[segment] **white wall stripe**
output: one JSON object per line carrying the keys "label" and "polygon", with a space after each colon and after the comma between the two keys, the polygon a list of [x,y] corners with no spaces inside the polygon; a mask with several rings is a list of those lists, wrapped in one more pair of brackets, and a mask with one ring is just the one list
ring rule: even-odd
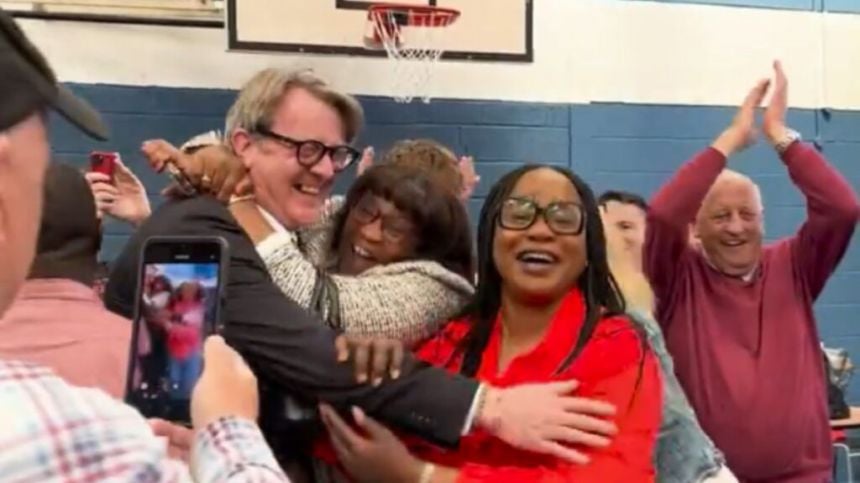
{"label": "white wall stripe", "polygon": [[[860,15],[663,3],[596,0],[541,0],[535,3],[535,62],[531,64],[498,64],[451,62],[440,65],[432,89],[433,97],[558,102],[587,102],[591,101],[707,105],[737,104],[749,85],[758,78],[769,74],[770,59],[783,58],[792,82],[791,98],[793,106],[860,109],[860,85],[856,81],[860,68]],[[272,65],[312,67],[340,87],[356,94],[385,95],[388,64],[381,59],[266,54],[226,53],[226,32],[208,29],[134,26],[21,20],[23,26],[51,60],[62,80],[76,82],[214,88],[236,88],[258,68]]]}

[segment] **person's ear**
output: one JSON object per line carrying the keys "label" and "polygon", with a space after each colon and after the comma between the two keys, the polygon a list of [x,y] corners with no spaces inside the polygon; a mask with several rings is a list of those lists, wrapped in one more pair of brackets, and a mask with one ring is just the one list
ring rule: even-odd
{"label": "person's ear", "polygon": [[249,169],[252,161],[250,156],[247,156],[249,150],[253,148],[253,142],[252,135],[247,131],[243,129],[235,129],[230,137],[230,144],[235,154],[239,157],[246,169]]}
{"label": "person's ear", "polygon": [[692,244],[696,244],[700,242],[700,233],[698,219],[689,225],[689,242]]}

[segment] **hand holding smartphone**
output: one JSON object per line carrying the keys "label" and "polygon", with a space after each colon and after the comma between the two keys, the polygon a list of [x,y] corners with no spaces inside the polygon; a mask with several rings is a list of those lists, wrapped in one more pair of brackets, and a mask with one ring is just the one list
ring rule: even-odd
{"label": "hand holding smartphone", "polygon": [[192,391],[201,374],[203,365],[203,345],[205,338],[217,332],[228,258],[226,241],[218,237],[154,237],[145,241],[136,294],[136,303],[126,389],[126,402],[136,408],[147,418],[158,418],[190,426],[190,403]]}

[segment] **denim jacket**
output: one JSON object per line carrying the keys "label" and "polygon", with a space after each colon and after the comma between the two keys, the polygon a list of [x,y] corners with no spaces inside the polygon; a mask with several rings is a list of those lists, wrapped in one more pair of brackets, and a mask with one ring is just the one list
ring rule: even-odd
{"label": "denim jacket", "polygon": [[691,407],[674,373],[673,361],[667,350],[661,329],[654,318],[649,314],[638,311],[627,314],[645,330],[651,348],[659,360],[664,382],[664,397],[662,413],[662,421],[659,433],[655,458],[658,483],[697,483],[716,474],[724,463],[724,457],[701,428]]}

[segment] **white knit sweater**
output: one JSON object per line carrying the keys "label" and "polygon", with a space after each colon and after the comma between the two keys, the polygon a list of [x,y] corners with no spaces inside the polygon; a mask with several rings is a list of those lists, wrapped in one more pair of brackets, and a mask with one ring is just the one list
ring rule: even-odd
{"label": "white knit sweater", "polygon": [[[340,324],[346,332],[376,337],[393,338],[412,344],[436,332],[441,324],[458,314],[473,293],[473,286],[464,278],[431,261],[415,260],[377,266],[356,276],[326,274],[337,288]],[[342,198],[332,198],[327,205],[320,223],[299,233],[276,234],[264,241],[258,248],[272,278],[285,294],[302,306],[309,307],[320,269],[330,265],[329,243],[334,215],[342,205]]]}

